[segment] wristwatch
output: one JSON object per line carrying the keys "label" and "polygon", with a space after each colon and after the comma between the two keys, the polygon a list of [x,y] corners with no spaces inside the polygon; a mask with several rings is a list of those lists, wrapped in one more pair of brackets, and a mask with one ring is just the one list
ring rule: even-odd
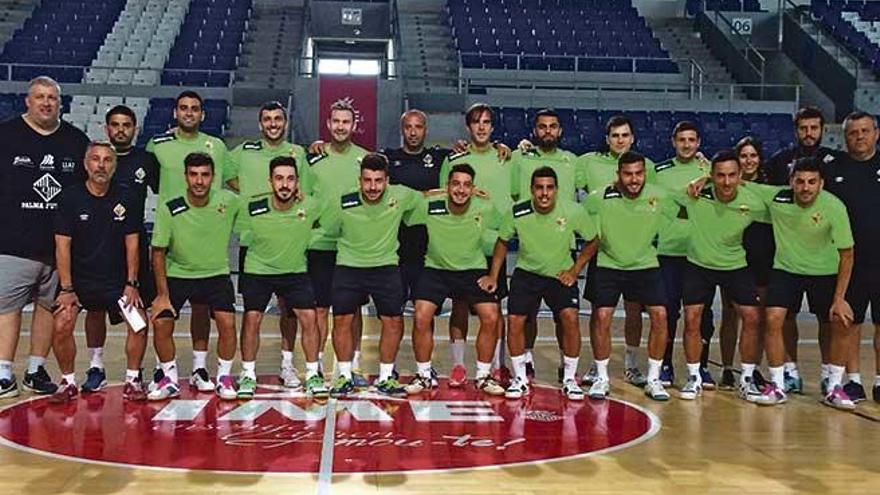
{"label": "wristwatch", "polygon": [[135,280],[128,280],[126,281],[126,285],[132,287],[136,289],[139,289],[140,287],[140,283],[138,280],[134,279]]}

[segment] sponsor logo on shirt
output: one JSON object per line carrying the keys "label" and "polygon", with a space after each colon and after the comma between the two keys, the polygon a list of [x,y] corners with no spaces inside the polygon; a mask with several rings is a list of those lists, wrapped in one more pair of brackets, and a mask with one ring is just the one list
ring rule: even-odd
{"label": "sponsor logo on shirt", "polygon": [[55,170],[54,163],[54,156],[50,154],[43,155],[43,157],[39,165],[39,170]]}
{"label": "sponsor logo on shirt", "polygon": [[68,157],[64,157],[61,163],[62,171],[68,173],[74,171],[76,164],[74,160]]}
{"label": "sponsor logo on shirt", "polygon": [[145,170],[141,167],[140,167],[135,171],[134,175],[136,183],[141,184],[142,184],[146,176],[146,174]]}
{"label": "sponsor logo on shirt", "polygon": [[33,163],[30,157],[26,156],[15,156],[12,165],[22,167],[31,168],[33,167]]}
{"label": "sponsor logo on shirt", "polygon": [[837,176],[833,178],[835,183],[840,183],[844,182],[844,177],[840,176]]}
{"label": "sponsor logo on shirt", "polygon": [[79,216],[79,220],[82,221],[88,221],[90,217],[89,213],[81,213]]}
{"label": "sponsor logo on shirt", "polygon": [[33,190],[42,198],[44,202],[49,202],[61,192],[62,188],[61,184],[50,174],[46,173],[36,181],[33,183]]}
{"label": "sponsor logo on shirt", "polygon": [[114,214],[114,221],[124,221],[125,219],[126,208],[121,203],[117,203],[112,210]]}

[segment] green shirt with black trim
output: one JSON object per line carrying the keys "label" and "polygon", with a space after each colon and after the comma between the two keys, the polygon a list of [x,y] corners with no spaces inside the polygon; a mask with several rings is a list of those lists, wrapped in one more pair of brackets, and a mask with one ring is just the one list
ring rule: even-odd
{"label": "green shirt with black trim", "polygon": [[536,169],[547,166],[553,169],[557,175],[558,197],[575,201],[576,181],[577,168],[576,164],[577,156],[568,151],[556,148],[551,153],[544,153],[536,146],[527,151],[517,150],[513,152],[509,164],[511,176],[512,196],[522,201],[531,197],[531,177]]}
{"label": "green shirt with black trim", "polygon": [[230,274],[229,266],[228,247],[235,219],[240,206],[238,196],[227,190],[210,190],[208,203],[200,208],[192,205],[184,195],[159,204],[151,243],[153,247],[166,248],[166,273],[168,277],[191,279],[197,279]]}
{"label": "green shirt with black trim", "polygon": [[[656,164],[655,168],[657,184],[675,194],[685,190],[687,186],[691,181],[708,175],[710,171],[710,165],[706,162],[695,158],[685,163],[675,157]],[[687,256],[691,230],[691,225],[688,221],[687,210],[682,204],[676,218],[666,224],[660,233],[658,247],[658,255],[667,256],[683,257]]]}
{"label": "green shirt with black trim", "polygon": [[[309,165],[310,183],[303,191],[329,203],[335,202],[340,195],[346,192],[357,189],[360,173],[360,161],[369,151],[351,143],[345,151],[338,153],[330,146],[326,146],[327,152],[322,154],[308,156],[307,160]],[[320,224],[312,233],[309,249],[324,251],[337,251],[337,242],[335,237],[328,235]]]}
{"label": "green shirt with black trim", "polygon": [[[618,180],[618,163],[619,155],[609,151],[605,152],[594,151],[578,156],[576,163],[577,173],[577,187],[588,192],[601,191]],[[656,182],[655,163],[646,157],[645,162],[647,184]]]}
{"label": "green shirt with black trim", "polygon": [[154,155],[159,165],[159,183],[158,200],[159,204],[173,198],[185,196],[187,190],[184,161],[187,155],[195,152],[206,153],[212,157],[214,164],[214,177],[212,183],[212,189],[216,191],[221,189],[225,180],[227,159],[228,152],[225,143],[219,138],[200,132],[193,138],[182,137],[174,130],[167,133],[155,136],[149,140],[146,146],[146,151]]}

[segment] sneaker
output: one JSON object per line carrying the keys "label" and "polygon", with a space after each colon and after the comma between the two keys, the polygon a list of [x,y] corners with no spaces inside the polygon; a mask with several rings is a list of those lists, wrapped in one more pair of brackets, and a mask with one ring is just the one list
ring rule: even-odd
{"label": "sneaker", "polygon": [[843,388],[846,393],[855,404],[865,401],[867,398],[863,385],[854,381],[850,381],[844,385]]}
{"label": "sneaker", "polygon": [[104,368],[92,367],[87,372],[86,382],[81,386],[81,391],[84,393],[88,393],[100,391],[102,389],[107,385],[106,374]]}
{"label": "sneaker", "polygon": [[719,385],[719,390],[727,391],[731,391],[736,389],[736,379],[734,374],[731,369],[724,369],[722,373],[721,381]]}
{"label": "sneaker", "polygon": [[467,371],[465,367],[460,364],[456,364],[451,370],[449,375],[448,384],[450,388],[461,388],[466,384],[467,380]]}
{"label": "sneaker", "polygon": [[215,391],[221,400],[234,400],[238,398],[237,392],[236,392],[233,378],[229,375],[224,375],[219,377],[216,386]]}
{"label": "sneaker", "polygon": [[534,380],[535,378],[535,368],[533,363],[528,361],[525,365],[526,369],[526,375],[530,382]]}
{"label": "sneaker", "polygon": [[502,366],[497,368],[492,371],[491,375],[495,380],[499,384],[503,387],[509,385],[512,379],[512,375],[509,368]]}
{"label": "sneaker", "polygon": [[651,380],[645,385],[644,390],[645,395],[653,400],[658,401],[669,401],[669,393],[665,389],[662,383],[658,380]]}
{"label": "sneaker", "polygon": [[123,399],[127,401],[131,401],[135,402],[144,401],[147,399],[147,392],[144,387],[142,381],[139,379],[135,381],[126,381],[123,390]]}
{"label": "sneaker", "polygon": [[[874,401],[880,403],[880,384],[875,384],[872,389],[872,393]],[[0,384],[2,384],[2,381],[0,381]],[[3,396],[1,395],[0,395],[1,398]]]}
{"label": "sneaker", "polygon": [[435,369],[432,366],[430,373],[431,384],[432,388],[439,388],[439,380],[438,375]]}
{"label": "sneaker", "polygon": [[755,403],[761,395],[761,393],[752,379],[746,376],[740,383],[738,387],[738,396],[742,399],[748,402]]}
{"label": "sneaker", "polygon": [[180,393],[180,389],[179,385],[166,376],[164,376],[156,385],[155,389],[151,391],[147,394],[147,400],[154,401],[166,400],[166,399],[179,397]]}
{"label": "sneaker", "polygon": [[[14,374],[11,379],[0,379],[0,399],[19,397],[19,392],[20,394]],[[875,397],[878,397],[876,390],[875,391]]]}
{"label": "sneaker", "polygon": [[595,363],[593,363],[590,368],[583,376],[581,380],[581,386],[591,386],[597,380],[598,376],[597,368]]}
{"label": "sneaker", "polygon": [[25,389],[29,390],[38,395],[49,395],[55,393],[58,387],[56,384],[52,383],[51,377],[48,374],[43,366],[39,366],[37,372],[33,373],[26,373],[23,381],[23,385]]}
{"label": "sneaker", "polygon": [[769,382],[765,379],[759,369],[755,369],[753,373],[752,380],[757,388],[760,390]]}
{"label": "sneaker", "polygon": [[765,385],[759,397],[754,402],[761,406],[770,406],[781,405],[787,401],[787,396],[784,390],[781,389],[771,382]]}
{"label": "sneaker", "polygon": [[355,388],[366,388],[370,386],[369,381],[364,373],[359,369],[352,369],[352,382]]}
{"label": "sneaker", "polygon": [[157,366],[158,367],[154,368],[152,380],[150,382],[147,386],[147,393],[154,391],[165,376],[163,371],[161,367]]}
{"label": "sneaker", "polygon": [[785,392],[788,393],[803,394],[803,379],[799,376],[795,378],[787,372],[784,372],[784,378]]}
{"label": "sneaker", "polygon": [[695,400],[698,396],[702,395],[703,387],[699,380],[699,376],[690,375],[685,385],[681,388],[679,398],[685,400]]}
{"label": "sneaker", "polygon": [[631,368],[627,368],[624,373],[624,378],[626,382],[635,386],[639,387],[643,387],[647,383],[647,379],[643,373],[636,367]]}
{"label": "sneaker", "polygon": [[302,386],[298,371],[294,368],[282,367],[279,374],[279,381],[285,388],[298,389]]}
{"label": "sneaker", "polygon": [[855,404],[840,385],[838,385],[828,394],[827,394],[821,402],[825,405],[842,410],[848,410],[850,411],[855,409]]}
{"label": "sneaker", "polygon": [[257,383],[255,379],[249,376],[242,376],[239,380],[239,387],[237,393],[237,398],[241,400],[249,400],[254,398],[255,392],[257,387]]}
{"label": "sneaker", "polygon": [[210,392],[215,390],[215,385],[211,380],[207,371],[204,367],[194,370],[189,381],[191,387],[195,388],[200,392]]}
{"label": "sneaker", "polygon": [[674,370],[672,366],[664,364],[661,367],[659,378],[661,383],[664,387],[668,386],[672,386],[674,382]]}
{"label": "sneaker", "polygon": [[341,376],[337,377],[329,391],[329,396],[336,397],[346,395],[350,393],[354,392],[355,388],[353,381],[350,379],[340,375]]}
{"label": "sneaker", "polygon": [[405,385],[405,390],[408,395],[415,395],[434,388],[430,377],[424,377],[418,374],[413,377],[409,384]]}
{"label": "sneaker", "polygon": [[379,394],[394,397],[405,397],[407,394],[407,390],[395,378],[391,377],[376,384],[376,389]]}
{"label": "sneaker", "polygon": [[702,388],[706,390],[716,390],[716,383],[712,375],[707,367],[700,367],[700,376],[702,383]]}
{"label": "sneaker", "polygon": [[590,399],[595,400],[605,400],[610,393],[610,384],[608,380],[597,377],[593,382],[589,390],[588,395]]}
{"label": "sneaker", "polygon": [[305,389],[308,394],[315,398],[325,398],[329,396],[330,391],[324,381],[323,375],[318,373],[305,380]]}
{"label": "sneaker", "polygon": [[574,401],[581,401],[585,399],[585,394],[581,387],[577,383],[575,379],[569,379],[564,382],[561,392],[565,395],[566,399]]}
{"label": "sneaker", "polygon": [[58,386],[56,391],[49,397],[48,401],[52,404],[66,404],[75,400],[78,394],[77,387],[73,384],[67,383],[66,380],[63,380]]}
{"label": "sneaker", "polygon": [[490,375],[482,377],[475,380],[475,387],[485,394],[495,396],[500,396],[505,394],[505,388],[494,378]]}
{"label": "sneaker", "polygon": [[504,393],[505,397],[508,399],[519,399],[529,395],[529,386],[526,380],[519,377],[514,377]]}

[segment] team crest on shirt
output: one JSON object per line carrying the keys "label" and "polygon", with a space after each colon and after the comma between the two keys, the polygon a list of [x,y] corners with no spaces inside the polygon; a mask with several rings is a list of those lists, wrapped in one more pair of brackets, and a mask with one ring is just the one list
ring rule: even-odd
{"label": "team crest on shirt", "polygon": [[218,206],[217,210],[220,215],[225,214],[227,207],[228,206],[224,203],[220,203]]}
{"label": "team crest on shirt", "polygon": [[657,197],[652,196],[651,198],[650,196],[647,202],[648,207],[652,212],[656,211],[657,205],[658,202]]}
{"label": "team crest on shirt", "polygon": [[205,147],[210,151],[212,150],[214,145],[212,141],[209,140],[204,143]]}
{"label": "team crest on shirt", "polygon": [[564,230],[566,225],[567,225],[567,219],[564,217],[557,217],[555,221],[556,225],[557,223],[558,229],[556,229],[561,231]]}
{"label": "team crest on shirt", "polygon": [[738,208],[741,215],[744,216],[748,215],[750,212],[750,207],[746,204],[740,204]]}
{"label": "team crest on shirt", "polygon": [[112,210],[114,214],[114,221],[124,221],[125,219],[126,208],[121,203],[117,203]]}
{"label": "team crest on shirt", "polygon": [[430,168],[434,167],[434,163],[432,155],[428,152],[424,157],[423,159],[424,167],[429,168]]}
{"label": "team crest on shirt", "polygon": [[306,216],[306,210],[301,207],[296,210],[295,214],[298,220],[302,221],[305,220]]}
{"label": "team crest on shirt", "polygon": [[479,213],[474,216],[475,223],[479,226],[477,227],[482,227],[483,223],[483,217],[481,213]]}
{"label": "team crest on shirt", "polygon": [[42,198],[44,202],[48,202],[51,200],[61,192],[62,188],[61,184],[51,175],[47,173],[33,183],[33,190]]}
{"label": "team crest on shirt", "polygon": [[146,176],[146,174],[145,170],[141,167],[140,167],[134,172],[135,182],[139,184],[143,183],[144,180]]}
{"label": "team crest on shirt", "polygon": [[389,208],[394,209],[398,206],[398,199],[394,197],[390,198],[387,204]]}
{"label": "team crest on shirt", "polygon": [[811,219],[815,225],[819,225],[822,222],[823,218],[822,214],[820,212],[816,212],[811,215]]}

